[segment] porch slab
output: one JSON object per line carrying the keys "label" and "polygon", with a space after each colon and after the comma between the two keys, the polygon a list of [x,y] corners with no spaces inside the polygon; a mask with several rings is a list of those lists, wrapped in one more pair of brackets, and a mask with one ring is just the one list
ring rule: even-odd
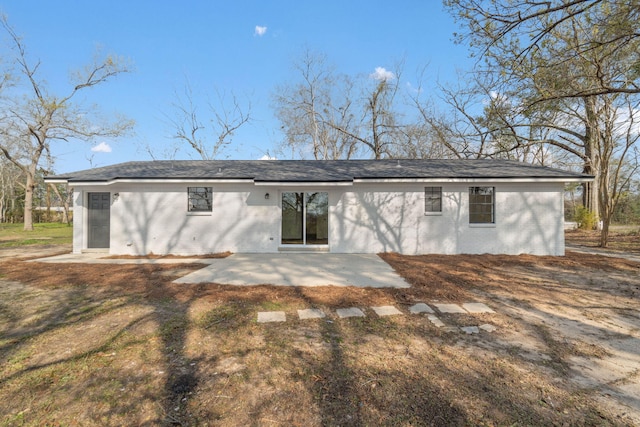
{"label": "porch slab", "polygon": [[213,283],[243,286],[266,284],[281,286],[297,286],[306,287],[327,285],[380,288],[407,288],[411,286],[383,260],[375,254],[292,253],[245,254],[234,254],[226,258],[216,259],[208,266],[176,280],[175,283]]}

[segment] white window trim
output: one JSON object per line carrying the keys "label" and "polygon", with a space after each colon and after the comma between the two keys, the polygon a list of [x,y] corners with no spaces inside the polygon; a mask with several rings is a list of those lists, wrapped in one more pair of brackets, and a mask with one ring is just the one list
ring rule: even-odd
{"label": "white window trim", "polygon": [[[496,226],[495,222],[493,223],[469,223],[469,227],[472,228],[496,228]],[[494,222],[495,220],[495,215],[494,217]]]}
{"label": "white window trim", "polygon": [[187,216],[211,216],[214,214],[211,212],[196,211],[194,212],[187,212]]}
{"label": "white window trim", "polygon": [[[497,223],[497,218],[496,213],[497,203],[496,197],[497,191],[495,186],[487,185],[483,186],[475,186],[469,187],[468,198],[468,224],[470,228],[495,228]],[[488,188],[492,188],[492,222],[471,222],[471,213],[470,190],[472,188],[481,188],[483,187]]]}
{"label": "white window trim", "polygon": [[[204,216],[208,215],[212,215],[213,209],[213,187],[209,186],[199,186],[187,186],[187,215],[192,216],[204,215]],[[211,201],[211,210],[190,210],[191,193],[190,190],[192,188],[201,188],[210,189]]]}
{"label": "white window trim", "polygon": [[[442,216],[443,206],[443,193],[444,195],[443,187],[440,185],[432,185],[428,186],[423,187],[423,194],[425,198],[424,205],[424,215],[427,216]],[[426,189],[428,188],[438,188],[441,190],[439,191],[440,197],[440,210],[438,211],[427,211],[426,208]]]}

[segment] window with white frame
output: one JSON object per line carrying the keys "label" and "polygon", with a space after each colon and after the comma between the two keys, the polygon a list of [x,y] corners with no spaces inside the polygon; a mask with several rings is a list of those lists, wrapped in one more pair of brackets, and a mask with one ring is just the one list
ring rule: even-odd
{"label": "window with white frame", "polygon": [[425,214],[436,213],[442,213],[442,187],[425,187]]}
{"label": "window with white frame", "polygon": [[212,212],[212,187],[188,187],[188,212]]}
{"label": "window with white frame", "polygon": [[494,195],[495,191],[495,187],[469,187],[469,220],[470,224],[495,224],[495,200]]}

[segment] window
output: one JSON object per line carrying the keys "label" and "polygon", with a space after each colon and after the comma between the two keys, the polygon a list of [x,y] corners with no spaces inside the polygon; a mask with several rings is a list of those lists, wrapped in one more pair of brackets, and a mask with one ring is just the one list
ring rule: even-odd
{"label": "window", "polygon": [[425,187],[425,213],[442,213],[442,187]]}
{"label": "window", "polygon": [[188,187],[188,212],[212,212],[212,187]]}
{"label": "window", "polygon": [[495,219],[494,214],[495,210],[494,195],[494,187],[469,187],[469,222],[472,224],[495,224]]}

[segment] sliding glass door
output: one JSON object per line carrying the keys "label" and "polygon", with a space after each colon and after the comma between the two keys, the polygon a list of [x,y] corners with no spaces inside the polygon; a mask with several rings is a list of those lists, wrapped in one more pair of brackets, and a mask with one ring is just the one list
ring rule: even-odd
{"label": "sliding glass door", "polygon": [[316,192],[314,193],[305,193],[305,244],[322,245],[328,244],[328,192]]}
{"label": "sliding glass door", "polygon": [[328,192],[282,192],[282,244],[313,245],[328,245]]}
{"label": "sliding glass door", "polygon": [[282,244],[304,244],[304,197],[303,193],[283,192],[282,195]]}

